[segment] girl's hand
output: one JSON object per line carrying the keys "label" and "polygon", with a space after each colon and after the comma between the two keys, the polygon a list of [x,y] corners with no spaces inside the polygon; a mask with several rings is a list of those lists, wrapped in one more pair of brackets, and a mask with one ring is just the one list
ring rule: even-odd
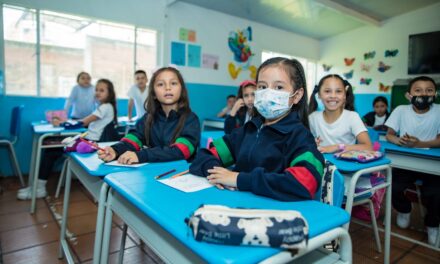
{"label": "girl's hand", "polygon": [[240,108],[245,106],[244,100],[241,98],[237,100],[234,105],[232,109],[231,110],[230,114],[231,116],[235,116],[237,112],[238,112]]}
{"label": "girl's hand", "polygon": [[219,184],[223,187],[228,188],[226,189],[236,188],[237,186],[237,178],[239,173],[231,171],[222,167],[215,167],[212,169],[207,170],[210,174],[207,178],[209,182],[210,183],[217,186]]}
{"label": "girl's hand", "polygon": [[110,147],[106,147],[105,146],[104,151],[98,150],[97,154],[98,154],[99,159],[100,159],[106,162],[114,160],[116,157],[116,153],[114,149]]}
{"label": "girl's hand", "polygon": [[318,147],[320,146],[318,145],[320,145],[322,141],[319,136],[315,138],[315,142]]}
{"label": "girl's hand", "polygon": [[319,147],[318,146],[318,150],[322,153],[334,153],[338,151],[339,150],[338,145],[329,145],[331,146]]}
{"label": "girl's hand", "polygon": [[131,151],[127,151],[121,155],[118,159],[118,162],[122,164],[131,164],[138,163],[139,161],[137,156],[135,152]]}

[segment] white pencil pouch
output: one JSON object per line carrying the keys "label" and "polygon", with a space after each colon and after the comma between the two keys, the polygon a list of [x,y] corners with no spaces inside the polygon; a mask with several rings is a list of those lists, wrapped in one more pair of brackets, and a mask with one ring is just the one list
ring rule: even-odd
{"label": "white pencil pouch", "polygon": [[239,209],[216,205],[202,205],[186,221],[189,226],[192,230],[195,238],[198,241],[217,244],[255,246],[292,249],[298,249],[306,247],[308,239],[308,224],[299,211],[289,210],[272,210],[250,209]]}

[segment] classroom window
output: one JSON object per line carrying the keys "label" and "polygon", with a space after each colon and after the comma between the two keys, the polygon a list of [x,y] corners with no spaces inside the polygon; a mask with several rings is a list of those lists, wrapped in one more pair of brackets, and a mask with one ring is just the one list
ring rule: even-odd
{"label": "classroom window", "polygon": [[[4,18],[10,23],[4,23],[5,32],[11,32],[5,40],[9,46],[5,50],[5,57],[14,58],[7,61],[5,72],[7,94],[39,95],[49,97],[64,97],[68,96],[72,88],[76,83],[77,74],[82,71],[90,72],[94,84],[99,78],[106,78],[113,81],[118,98],[124,98],[129,88],[133,83],[133,74],[136,69],[143,69],[150,73],[157,65],[156,45],[156,31],[118,23],[114,23],[61,13],[44,10],[33,10],[33,28],[28,29],[29,35],[26,40],[33,44],[33,54],[17,62],[17,55],[25,56],[23,51],[9,48],[13,44],[17,45],[15,39],[21,35],[17,31],[24,31],[24,26],[16,22],[31,18],[27,9],[21,9],[16,7],[4,6]],[[38,84],[37,71],[37,47],[40,52],[40,79]],[[39,22],[40,38],[37,44],[37,19],[34,18],[39,11]],[[27,62],[26,67],[18,72],[16,65],[23,67],[22,62]],[[24,76],[33,81],[25,81],[12,76]],[[10,16],[10,10],[21,13]],[[16,29],[14,31],[5,27]],[[22,12],[27,12],[25,17]],[[27,86],[27,90],[21,88]]]}
{"label": "classroom window", "polygon": [[37,23],[36,18],[36,10],[15,7],[5,6],[3,10],[4,44],[6,89],[7,93],[19,95],[37,95],[36,71],[36,27]]}
{"label": "classroom window", "polygon": [[293,58],[298,60],[302,65],[304,68],[305,73],[306,77],[307,87],[308,96],[310,97],[311,94],[316,83],[317,65],[314,61],[308,60],[309,59],[294,56],[275,52],[269,51],[263,51],[262,54],[262,62],[266,61],[268,59],[275,57],[283,57],[291,59]]}

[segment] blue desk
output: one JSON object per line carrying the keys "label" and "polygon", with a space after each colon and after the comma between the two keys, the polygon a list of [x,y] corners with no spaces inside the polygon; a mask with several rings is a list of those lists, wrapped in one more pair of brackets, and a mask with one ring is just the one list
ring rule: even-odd
{"label": "blue desk", "polygon": [[211,118],[207,118],[203,121],[202,126],[202,131],[206,130],[205,129],[205,127],[210,127],[223,130],[224,128],[224,126],[225,118],[220,118],[215,117]]}
{"label": "blue desk", "polygon": [[440,176],[440,148],[423,149],[413,148],[409,148],[396,145],[387,141],[380,141],[381,147],[385,152],[387,156],[391,161],[391,166],[395,168],[399,168],[407,170],[416,171],[432,174]]}
{"label": "blue desk", "polygon": [[[271,257],[269,261],[285,262],[291,259],[290,253],[271,248],[241,247],[219,245],[196,242],[183,220],[187,217],[202,204],[218,204],[235,207],[259,208],[264,209],[299,210],[308,221],[310,238],[307,250],[301,251],[299,256],[320,247],[325,243],[337,237],[342,237],[342,250],[341,257],[343,261],[351,261],[351,242],[347,231],[340,227],[349,221],[349,216],[344,210],[315,201],[295,202],[283,202],[245,192],[220,190],[215,187],[192,193],[185,193],[165,185],[154,179],[154,175],[160,174],[166,168],[162,166],[161,170],[150,170],[147,174],[141,171],[116,173],[106,176],[104,180],[112,188],[108,196],[105,220],[105,227],[101,263],[106,263],[111,229],[111,220],[113,210],[132,229],[167,263],[198,263],[202,262],[215,263],[256,263]],[[176,164],[172,166],[167,165],[168,169],[175,168],[179,171],[185,170],[189,166]]]}
{"label": "blue desk", "polygon": [[[97,224],[103,221],[105,210],[105,203],[107,198],[108,186],[103,184],[103,177],[108,174],[116,172],[129,171],[134,171],[140,169],[138,168],[118,167],[105,165],[102,160],[99,159],[96,153],[81,154],[74,152],[68,153],[68,160],[66,172],[66,178],[64,194],[63,211],[60,235],[60,245],[59,258],[62,258],[65,254],[68,263],[74,263],[66,238],[69,202],[72,173],[76,175],[78,179],[94,198],[94,199],[99,201],[97,217]],[[94,240],[99,242],[94,246],[101,249],[102,231],[101,233],[97,230]],[[98,143],[102,147],[114,144],[116,142],[109,142],[105,143]],[[94,256],[94,258],[99,259],[99,254],[98,256]],[[99,253],[99,249],[95,252]]]}
{"label": "blue desk", "polygon": [[[372,209],[372,204],[369,197],[364,198],[366,193],[372,193],[376,190],[386,188],[385,220],[385,244],[384,263],[389,263],[390,257],[390,246],[391,224],[391,192],[392,174],[390,164],[391,162],[386,156],[378,160],[366,163],[362,163],[342,160],[335,158],[333,154],[324,154],[325,159],[335,164],[338,170],[346,177],[350,177],[350,186],[347,186],[347,195],[345,209],[350,215],[354,205],[369,203]],[[383,184],[379,184],[368,190],[359,193],[355,193],[355,188],[358,180],[361,175],[368,174],[379,171],[383,171],[385,176],[385,180]],[[372,217],[372,224],[375,235],[376,242],[376,246],[379,252],[381,251],[381,247],[378,233],[379,229],[375,220],[375,217]],[[345,225],[348,231],[349,225]]]}
{"label": "blue desk", "polygon": [[[396,168],[419,172],[422,172],[435,175],[440,176],[440,148],[421,149],[415,148],[409,148],[396,145],[387,141],[380,141],[381,147],[385,152],[387,156],[391,161],[391,167]],[[436,244],[436,248],[427,243],[419,241],[403,235],[392,232],[391,231],[391,235],[395,236],[408,241],[440,252],[439,244],[440,246],[440,240],[438,237]]]}
{"label": "blue desk", "polygon": [[200,148],[208,148],[208,142],[210,142],[215,139],[223,137],[225,133],[223,132],[225,131],[202,131],[201,134]]}
{"label": "blue desk", "polygon": [[39,170],[41,161],[41,157],[42,149],[49,148],[61,148],[65,146],[60,144],[55,144],[45,145],[44,140],[55,137],[66,136],[72,136],[87,130],[84,128],[72,130],[66,130],[62,127],[53,127],[51,124],[44,121],[44,122],[31,122],[33,138],[32,147],[32,151],[29,176],[29,186],[32,186],[32,195],[30,212],[34,214],[36,207],[36,200],[37,180],[39,176]]}

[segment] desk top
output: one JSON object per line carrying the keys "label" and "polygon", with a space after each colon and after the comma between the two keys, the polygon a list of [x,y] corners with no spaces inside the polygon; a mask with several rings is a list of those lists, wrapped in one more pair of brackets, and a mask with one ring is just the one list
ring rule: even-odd
{"label": "desk top", "polygon": [[44,121],[45,122],[33,122],[31,123],[32,129],[35,134],[57,133],[67,133],[84,132],[87,130],[86,128],[72,129],[67,130],[63,127],[55,127],[51,124]]}
{"label": "desk top", "polygon": [[225,120],[225,118],[213,117],[208,117],[210,118],[205,118],[205,121],[211,121],[224,122]]}
{"label": "desk top", "polygon": [[391,162],[386,156],[378,160],[370,162],[364,163],[357,162],[338,159],[332,154],[328,153],[329,154],[324,154],[324,158],[329,161],[336,165],[337,168],[340,172],[353,173],[362,169],[370,168],[376,166],[384,165],[386,164],[390,164]]}
{"label": "desk top", "polygon": [[381,148],[385,149],[385,152],[389,151],[415,155],[428,156],[436,158],[440,158],[440,148],[421,149],[419,148],[411,148],[399,146],[390,142],[386,141],[380,141],[381,147]]}
{"label": "desk top", "polygon": [[151,170],[147,174],[139,171],[115,173],[106,176],[104,180],[121,195],[145,214],[149,216],[182,243],[209,263],[256,263],[279,252],[280,249],[237,246],[227,246],[197,242],[184,222],[185,218],[190,216],[201,204],[219,204],[234,207],[269,209],[299,210],[307,220],[309,225],[309,234],[311,238],[349,222],[349,216],[344,210],[315,201],[293,202],[283,202],[245,192],[220,190],[216,188],[210,188],[191,193],[185,193],[170,187],[155,180],[154,176],[173,168],[183,172],[189,165],[171,164]]}

